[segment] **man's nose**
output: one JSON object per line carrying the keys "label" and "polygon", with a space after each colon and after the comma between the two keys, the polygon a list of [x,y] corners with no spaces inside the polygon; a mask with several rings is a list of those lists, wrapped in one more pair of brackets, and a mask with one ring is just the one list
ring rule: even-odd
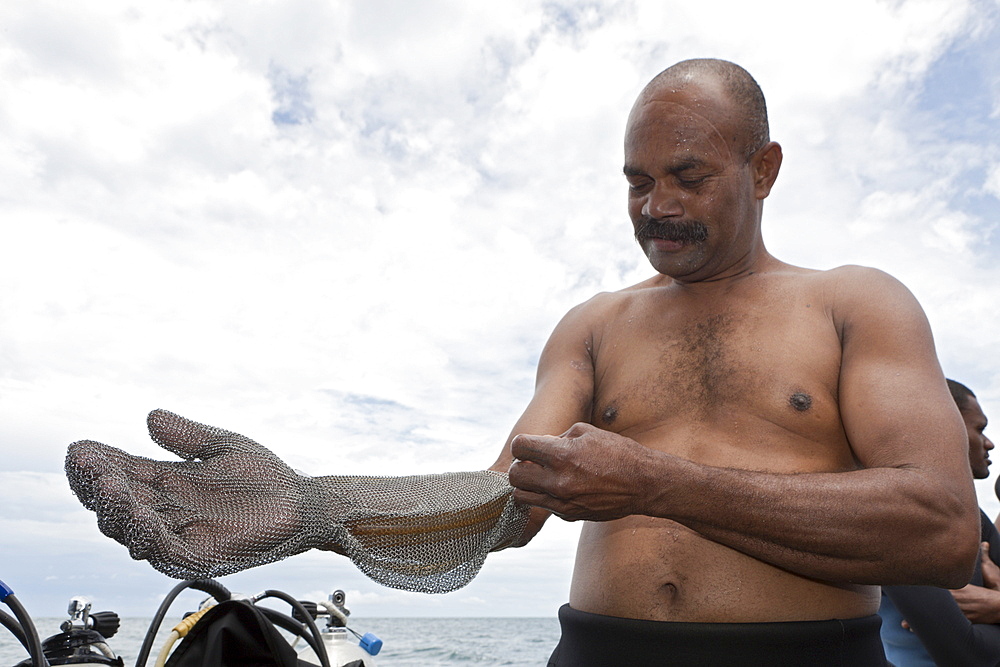
{"label": "man's nose", "polygon": [[986,451],[988,451],[992,450],[995,446],[989,438],[984,436],[984,446]]}
{"label": "man's nose", "polygon": [[657,183],[652,189],[648,195],[642,211],[644,215],[653,219],[663,219],[682,216],[684,212],[684,208],[677,194],[671,189]]}

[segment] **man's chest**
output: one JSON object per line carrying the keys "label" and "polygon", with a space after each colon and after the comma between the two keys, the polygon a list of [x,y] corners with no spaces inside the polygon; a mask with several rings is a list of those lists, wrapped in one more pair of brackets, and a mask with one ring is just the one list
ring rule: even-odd
{"label": "man's chest", "polygon": [[754,430],[765,424],[808,438],[830,439],[840,432],[837,392],[841,355],[840,338],[826,310],[806,300],[793,298],[698,311],[643,308],[627,310],[599,334],[594,344],[595,387],[592,424],[626,434],[664,428],[679,432],[698,428],[724,433],[745,429]]}

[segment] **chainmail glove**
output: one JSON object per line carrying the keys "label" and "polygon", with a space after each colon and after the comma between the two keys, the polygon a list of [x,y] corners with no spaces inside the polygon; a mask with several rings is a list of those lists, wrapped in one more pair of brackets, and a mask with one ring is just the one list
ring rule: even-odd
{"label": "chainmail glove", "polygon": [[346,554],[367,576],[387,586],[422,592],[445,592],[465,586],[478,572],[489,552],[517,544],[526,525],[529,508],[514,503],[505,473],[483,471],[397,477],[334,476],[313,478],[295,472],[265,448],[242,435],[191,421],[161,409],[148,415],[149,434],[157,444],[179,456],[182,461],[153,461],[91,440],[70,444],[65,467],[70,487],[86,508],[96,512],[100,531],[129,548],[132,558],[149,561],[154,568],[174,578],[213,578],[270,563],[315,547]]}

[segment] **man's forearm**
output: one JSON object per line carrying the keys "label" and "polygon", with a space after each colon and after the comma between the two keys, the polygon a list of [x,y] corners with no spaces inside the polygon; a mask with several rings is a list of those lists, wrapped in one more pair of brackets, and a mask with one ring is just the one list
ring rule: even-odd
{"label": "man's forearm", "polygon": [[[753,471],[704,465],[645,446],[631,438],[578,423],[560,437],[519,435],[510,442],[514,459],[509,475],[517,500],[552,512],[567,520],[609,521],[633,514],[671,519],[694,529],[707,538],[797,574],[822,580],[866,584],[930,584],[956,588],[969,582],[979,542],[979,519],[971,477],[949,461],[938,475],[917,467],[875,467],[844,472],[791,474]],[[897,546],[914,542],[919,544],[905,553]]]}
{"label": "man's forearm", "polygon": [[[779,474],[704,466],[661,453],[659,469],[645,468],[642,484],[653,491],[642,513],[676,520],[713,540],[798,574],[826,580],[868,584],[926,584],[956,588],[968,582],[974,565],[979,536],[978,510],[916,470],[883,468],[834,473]],[[899,544],[911,545],[904,551]]]}

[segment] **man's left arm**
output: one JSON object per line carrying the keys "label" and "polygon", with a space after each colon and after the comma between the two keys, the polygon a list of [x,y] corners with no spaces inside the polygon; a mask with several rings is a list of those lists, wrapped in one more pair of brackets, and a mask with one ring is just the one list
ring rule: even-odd
{"label": "man's left arm", "polygon": [[[629,438],[581,424],[561,437],[520,436],[511,443],[516,461],[509,472],[517,500],[544,508],[570,520],[611,520],[634,513],[668,518],[688,526],[712,540],[801,575],[825,580],[866,584],[929,584],[955,588],[969,582],[979,539],[978,510],[968,462],[965,430],[939,367],[928,322],[913,296],[901,284],[881,272],[851,267],[835,277],[834,319],[841,335],[843,351],[839,395],[844,430],[858,462],[858,469],[846,472],[782,474],[707,466],[644,447]],[[629,493],[623,497],[623,478]]]}

